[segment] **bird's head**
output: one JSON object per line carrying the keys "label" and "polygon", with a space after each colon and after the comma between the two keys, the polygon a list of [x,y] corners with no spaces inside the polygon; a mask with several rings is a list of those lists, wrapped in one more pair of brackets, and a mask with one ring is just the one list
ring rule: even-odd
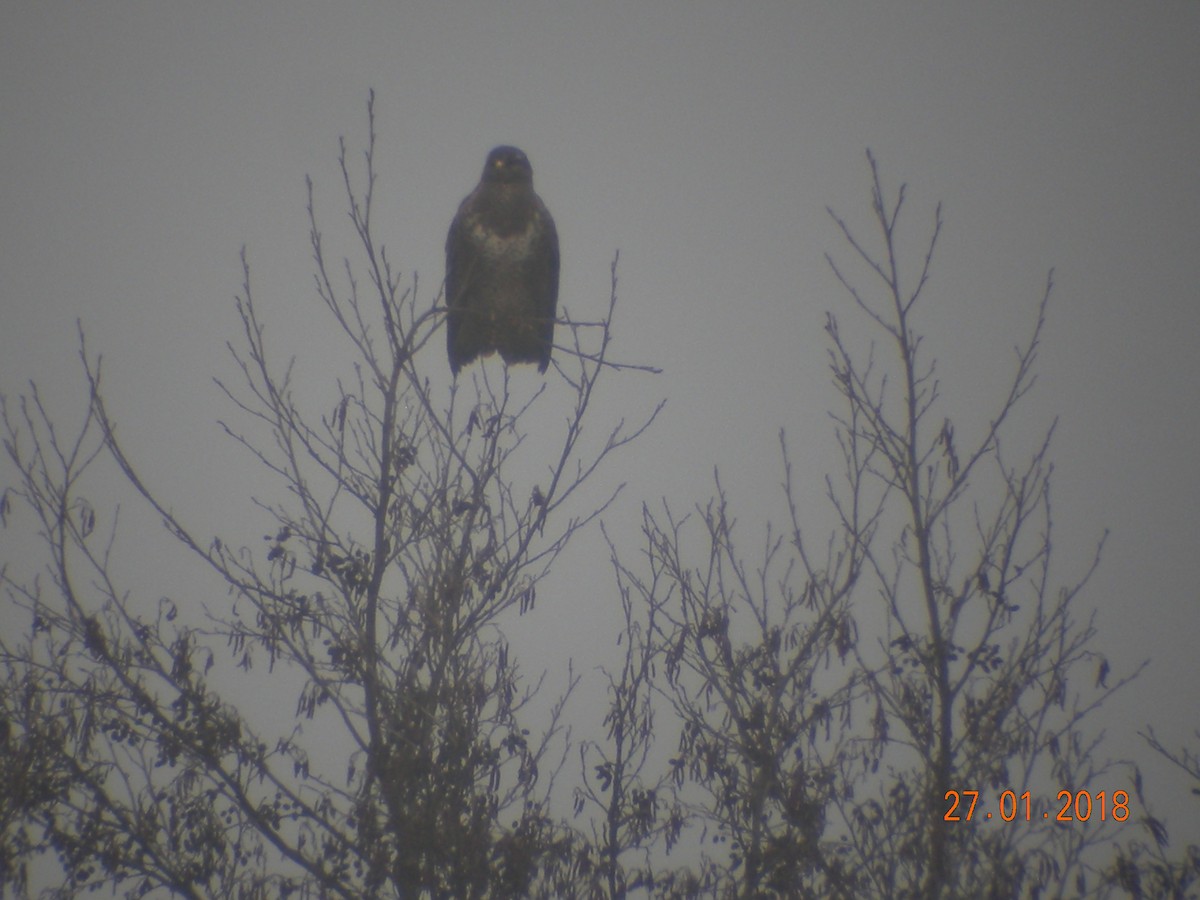
{"label": "bird's head", "polygon": [[498,146],[489,153],[482,175],[482,182],[497,184],[532,184],[532,170],[528,158],[520,149],[510,146]]}

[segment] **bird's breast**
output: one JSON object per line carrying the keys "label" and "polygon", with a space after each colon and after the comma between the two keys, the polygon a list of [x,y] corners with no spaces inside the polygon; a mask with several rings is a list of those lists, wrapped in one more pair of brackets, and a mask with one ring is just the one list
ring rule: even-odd
{"label": "bird's breast", "polygon": [[534,252],[537,233],[534,221],[527,221],[522,228],[505,231],[498,230],[485,221],[476,221],[471,231],[471,240],[482,257],[493,262],[519,262],[527,258]]}

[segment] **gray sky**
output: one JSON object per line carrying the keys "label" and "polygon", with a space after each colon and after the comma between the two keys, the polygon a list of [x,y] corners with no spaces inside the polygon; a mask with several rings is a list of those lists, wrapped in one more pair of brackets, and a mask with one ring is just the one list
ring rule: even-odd
{"label": "gray sky", "polygon": [[[312,384],[322,383],[329,328],[311,288],[303,175],[313,174],[326,230],[343,228],[336,138],[363,147],[367,90],[375,87],[380,131],[378,228],[399,267],[418,271],[427,298],[442,280],[444,231],[493,144],[514,143],[530,154],[537,187],[557,219],[563,254],[562,300],[577,318],[603,311],[612,253],[622,251],[615,355],[664,367],[665,375],[604,399],[607,417],[644,412],[658,395],[669,399],[664,419],[617,474],[634,488],[619,515],[664,495],[679,509],[708,497],[716,464],[751,540],[765,517],[780,519],[777,429],[787,427],[805,494],[817,498],[832,467],[823,317],[829,308],[856,322],[822,257],[844,249],[824,210],[830,204],[864,232],[870,227],[866,146],[877,152],[888,185],[909,182],[909,246],[918,250],[940,199],[947,224],[923,320],[963,440],[996,402],[1051,266],[1057,276],[1036,391],[1024,413],[1029,435],[1059,414],[1054,499],[1061,578],[1080,572],[1105,525],[1113,534],[1086,601],[1100,610],[1101,645],[1119,673],[1150,657],[1149,673],[1104,711],[1113,753],[1145,757],[1134,732],[1149,722],[1175,747],[1200,726],[1196,560],[1200,556],[1197,400],[1200,395],[1200,198],[1196,157],[1200,141],[1200,2],[732,3],[10,3],[0,17],[0,383],[11,394],[34,377],[67,408],[80,394],[74,320],[82,316],[93,350],[103,351],[114,410],[150,481],[204,533],[245,508],[246,477],[213,421],[228,414],[209,378],[229,371],[224,342],[237,336],[238,248],[248,244],[258,302],[279,356],[300,355]],[[587,604],[614,603],[601,576],[595,596],[574,596],[573,631],[553,642],[585,662],[614,621]],[[1149,780],[1180,841],[1189,827],[1164,792],[1189,785]]]}

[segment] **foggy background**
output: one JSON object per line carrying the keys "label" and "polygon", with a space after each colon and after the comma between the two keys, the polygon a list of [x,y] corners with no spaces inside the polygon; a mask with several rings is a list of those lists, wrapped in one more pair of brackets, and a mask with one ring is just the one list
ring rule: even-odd
{"label": "foggy background", "polygon": [[[81,317],[92,352],[103,352],[109,407],[144,478],[199,535],[261,526],[248,494],[279,495],[215,423],[236,416],[210,379],[233,376],[225,341],[238,339],[239,249],[248,247],[256,301],[278,364],[297,355],[301,388],[323,398],[351,358],[313,291],[303,176],[314,176],[318,214],[336,260],[350,250],[337,152],[341,134],[356,165],[366,144],[367,91],[377,91],[376,228],[397,267],[418,274],[420,304],[431,304],[442,282],[445,229],[494,144],[514,143],[530,155],[537,189],[556,217],[563,252],[560,300],[575,318],[594,319],[606,309],[612,256],[621,251],[613,357],[662,367],[664,374],[610,377],[593,427],[645,415],[660,396],[668,400],[661,420],[596,486],[629,485],[605,521],[633,555],[642,500],[684,510],[710,496],[719,466],[748,556],[758,553],[764,520],[783,522],[778,429],[786,427],[806,522],[825,527],[824,475],[837,473],[823,321],[832,309],[852,339],[874,336],[832,277],[823,255],[849,256],[825,208],[831,205],[874,248],[866,147],[879,157],[887,190],[909,183],[901,246],[916,267],[940,200],[946,225],[917,326],[938,366],[960,446],[971,442],[1001,399],[1051,267],[1057,274],[1035,387],[1013,432],[1032,443],[1058,414],[1053,492],[1058,584],[1082,575],[1105,528],[1112,529],[1104,557],[1079,610],[1098,609],[1099,642],[1117,677],[1150,658],[1149,670],[1090,722],[1107,730],[1106,752],[1145,763],[1148,796],[1168,818],[1173,848],[1200,838],[1200,815],[1186,779],[1157,765],[1135,732],[1149,724],[1176,751],[1200,728],[1198,407],[1200,316],[1200,2],[827,3],[7,3],[0,15],[0,388],[11,397],[36,378],[65,430],[78,420],[84,399],[75,320]],[[529,673],[572,659],[584,675],[614,656],[618,606],[598,533],[570,549],[532,615],[515,621],[511,635]],[[158,555],[169,543],[138,530],[134,502],[117,546],[118,572],[148,598],[223,602],[193,561]],[[4,558],[24,564],[27,541],[11,527],[0,533]],[[424,361],[435,386],[451,382],[440,345]]]}

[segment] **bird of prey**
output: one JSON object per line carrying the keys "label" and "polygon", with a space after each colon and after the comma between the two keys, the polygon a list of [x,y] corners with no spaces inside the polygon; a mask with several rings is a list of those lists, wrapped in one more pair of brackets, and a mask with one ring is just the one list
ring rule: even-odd
{"label": "bird of prey", "polygon": [[559,282],[559,249],[556,228],[549,211],[533,189],[531,166],[525,154],[513,146],[498,146],[489,153],[478,187],[462,201],[450,227],[446,244],[447,355],[454,374],[477,357],[498,351],[506,364],[535,363],[543,373],[550,362]]}

